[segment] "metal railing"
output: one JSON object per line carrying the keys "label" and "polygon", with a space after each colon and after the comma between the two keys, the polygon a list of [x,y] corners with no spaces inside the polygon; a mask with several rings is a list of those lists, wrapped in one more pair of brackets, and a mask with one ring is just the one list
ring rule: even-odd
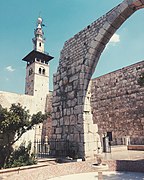
{"label": "metal railing", "polygon": [[46,158],[51,156],[60,157],[67,157],[67,156],[71,157],[75,157],[77,155],[78,149],[78,144],[76,142],[66,141],[53,141],[55,140],[44,141],[36,140],[34,143],[34,152],[36,157],[39,158]]}

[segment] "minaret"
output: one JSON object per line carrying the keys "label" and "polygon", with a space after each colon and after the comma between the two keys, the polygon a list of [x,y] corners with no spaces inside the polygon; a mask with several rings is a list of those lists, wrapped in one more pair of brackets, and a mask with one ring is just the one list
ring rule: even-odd
{"label": "minaret", "polygon": [[36,28],[34,31],[34,38],[32,39],[33,41],[34,48],[27,56],[22,59],[27,62],[26,73],[26,79],[25,90],[25,94],[35,96],[38,101],[39,102],[43,101],[43,104],[46,99],[46,97],[49,92],[49,66],[48,62],[54,58],[44,51],[44,43],[45,41],[43,29],[42,30],[43,25],[42,23],[43,21],[41,17],[40,16],[37,20],[37,23]]}
{"label": "minaret", "polygon": [[35,37],[31,40],[33,40],[34,48],[34,50],[44,53],[44,44],[45,38],[44,37],[44,33],[42,29],[43,24],[42,23],[42,18],[39,17],[37,21],[37,27],[34,32]]}

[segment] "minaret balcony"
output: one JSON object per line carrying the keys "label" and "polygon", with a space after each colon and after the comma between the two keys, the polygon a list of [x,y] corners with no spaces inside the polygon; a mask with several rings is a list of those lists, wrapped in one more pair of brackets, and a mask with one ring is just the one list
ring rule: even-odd
{"label": "minaret balcony", "polygon": [[27,65],[32,64],[34,61],[35,63],[36,58],[38,60],[41,60],[41,62],[46,62],[44,63],[49,64],[47,63],[55,57],[50,56],[47,52],[41,52],[34,50],[32,51],[26,56],[21,60],[28,62]]}

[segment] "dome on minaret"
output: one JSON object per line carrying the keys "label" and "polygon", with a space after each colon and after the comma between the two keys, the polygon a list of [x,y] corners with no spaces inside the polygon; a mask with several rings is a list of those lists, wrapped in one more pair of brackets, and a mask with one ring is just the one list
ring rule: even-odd
{"label": "dome on minaret", "polygon": [[42,20],[43,21],[41,17],[40,16],[37,20],[38,25],[39,24],[42,24]]}

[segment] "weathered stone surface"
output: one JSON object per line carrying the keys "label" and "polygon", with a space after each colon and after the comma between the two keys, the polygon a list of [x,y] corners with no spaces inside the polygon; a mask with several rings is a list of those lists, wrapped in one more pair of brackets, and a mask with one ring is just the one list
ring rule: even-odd
{"label": "weathered stone surface", "polygon": [[70,125],[75,125],[77,121],[77,116],[75,115],[71,115],[70,118]]}
{"label": "weathered stone surface", "polygon": [[52,122],[52,126],[57,126],[57,120],[53,120]]}
{"label": "weathered stone surface", "polygon": [[[57,72],[54,76],[54,92],[53,103],[54,111],[52,115],[54,121],[57,119],[57,124],[54,122],[53,127],[57,129],[57,128],[62,127],[62,133],[61,138],[66,141],[70,139],[73,141],[76,139],[80,142],[78,143],[79,149],[78,155],[85,156],[92,156],[93,153],[98,151],[98,145],[93,146],[95,139],[97,131],[97,127],[94,127],[93,124],[90,103],[90,98],[89,83],[98,61],[106,45],[112,36],[116,31],[128,17],[134,13],[138,8],[143,8],[144,2],[139,0],[125,0],[120,4],[88,26],[73,37],[66,41],[63,48],[61,52],[60,58],[59,65]],[[116,77],[112,84],[114,85],[112,94],[109,90],[105,95],[103,91],[104,87],[108,85],[106,80],[103,81],[101,85],[103,88],[97,88],[98,98],[99,102],[101,100],[109,109],[110,113],[105,113],[103,118],[105,119],[109,118],[110,123],[113,121],[113,110],[115,110],[115,117],[125,116],[124,107],[119,113],[117,105],[113,106],[114,102],[110,100],[116,98],[116,101],[119,101],[120,97],[124,97],[123,98],[122,104],[125,104],[127,95],[125,94],[134,94],[133,91],[138,86],[132,83],[134,82],[129,83],[129,87],[124,93],[122,89],[124,85],[122,87],[115,81],[121,80],[121,77]],[[100,119],[102,115],[96,109],[93,115],[98,119]],[[84,130],[85,122],[90,130],[86,130],[87,136],[85,139]],[[107,127],[109,124],[111,129],[114,128],[112,124],[107,122],[103,123],[102,121],[103,126]],[[103,104],[99,104],[101,112],[103,111],[107,112]],[[140,127],[140,123],[135,122],[134,125],[137,131]],[[136,115],[133,114],[134,119],[139,112],[137,104],[135,109]],[[134,107],[135,102],[134,101],[135,97],[130,97],[131,103]],[[119,127],[118,125],[119,130],[124,131],[121,129],[126,128],[122,123]],[[122,85],[129,81],[123,78]],[[98,108],[96,103],[94,101],[94,107]],[[59,113],[57,113],[56,107],[59,107]],[[128,119],[132,118],[127,113],[126,112]],[[118,119],[116,119],[115,124],[117,129],[117,123]],[[141,99],[138,104],[143,104]],[[133,132],[132,124],[129,124]],[[87,148],[91,149],[88,153]],[[114,87],[118,84],[117,89]],[[74,126],[74,121],[77,123]],[[121,133],[117,133],[117,137],[118,135]],[[92,133],[93,135],[93,141],[92,138]],[[136,94],[137,98],[139,96]],[[64,125],[61,127],[62,123]]]}
{"label": "weathered stone surface", "polygon": [[144,132],[143,126],[144,110],[143,112],[144,106],[143,100],[144,98],[144,88],[139,85],[137,81],[143,71],[144,73],[144,61],[132,65],[105,75],[98,78],[92,80],[92,95],[91,102],[93,114],[94,123],[98,124],[99,130],[101,134],[112,131],[113,137],[113,144],[121,144],[123,143],[122,139],[124,135],[125,137],[130,136],[130,140],[132,144],[144,144],[143,130]]}
{"label": "weathered stone surface", "polygon": [[61,128],[56,128],[56,134],[61,134],[62,132],[62,128],[60,127]]}

